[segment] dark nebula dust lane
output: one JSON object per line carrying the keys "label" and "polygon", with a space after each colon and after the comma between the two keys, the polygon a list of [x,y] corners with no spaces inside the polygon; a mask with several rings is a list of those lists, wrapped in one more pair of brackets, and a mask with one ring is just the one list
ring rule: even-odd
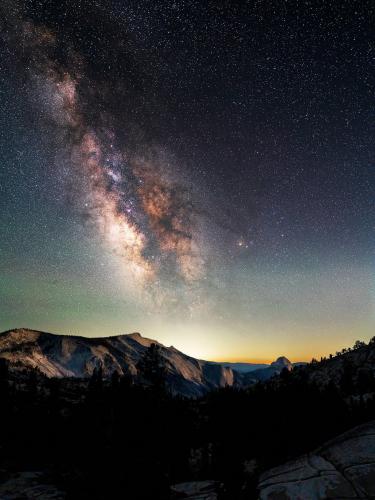
{"label": "dark nebula dust lane", "polygon": [[[65,153],[65,162],[69,167],[69,182],[73,189],[76,206],[97,230],[110,250],[122,257],[127,273],[139,284],[150,284],[162,279],[167,273],[187,284],[200,280],[205,274],[205,259],[206,249],[200,234],[199,213],[195,206],[191,192],[171,169],[167,158],[157,152],[157,146],[146,146],[137,153],[118,137],[117,130],[111,126],[113,111],[103,110],[103,118],[86,111],[88,107],[100,106],[101,96],[105,91],[102,83],[90,78],[84,57],[70,46],[60,58],[59,50],[61,46],[59,31],[35,22],[18,19],[13,40],[30,64],[27,73],[31,92],[35,94],[38,102],[58,137],[60,150]],[[106,91],[116,93],[116,87],[125,83],[115,74]],[[56,169],[61,158],[56,157]]]}

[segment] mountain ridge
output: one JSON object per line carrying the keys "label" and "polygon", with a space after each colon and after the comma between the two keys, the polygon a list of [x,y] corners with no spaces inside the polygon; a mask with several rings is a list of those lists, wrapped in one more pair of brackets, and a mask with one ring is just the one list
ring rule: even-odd
{"label": "mountain ridge", "polygon": [[[211,390],[229,386],[242,386],[254,383],[257,380],[263,380],[280,372],[282,367],[267,365],[252,372],[253,376],[236,370],[226,363],[220,363],[197,359],[182,352],[172,346],[167,347],[155,340],[143,336],[138,332],[107,337],[88,337],[53,333],[25,328],[15,328],[0,333],[0,358],[6,359],[13,369],[37,369],[47,377],[62,377],[89,378],[96,368],[101,367],[104,377],[110,377],[115,370],[121,375],[128,375],[137,380],[141,379],[138,364],[151,344],[158,344],[165,368],[167,386],[173,393],[191,397],[198,397]],[[285,357],[287,363],[291,364]]]}
{"label": "mountain ridge", "polygon": [[148,348],[153,344],[158,345],[165,365],[167,384],[170,390],[174,393],[190,396],[200,396],[210,390],[228,385],[234,385],[234,374],[231,369],[219,366],[215,367],[208,362],[196,359],[185,354],[172,347],[167,347],[156,341],[142,336],[137,332],[117,336],[88,338],[80,336],[56,334],[23,328],[19,328],[0,333],[0,357],[6,359],[12,368],[37,369],[48,377],[64,377],[87,378],[91,376],[95,369],[101,367],[104,377],[110,377],[115,370],[121,375],[129,375],[134,378],[139,378],[139,370],[137,366]]}

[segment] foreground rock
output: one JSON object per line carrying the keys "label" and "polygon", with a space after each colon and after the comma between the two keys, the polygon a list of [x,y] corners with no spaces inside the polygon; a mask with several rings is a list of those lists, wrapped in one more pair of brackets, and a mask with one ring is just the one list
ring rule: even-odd
{"label": "foreground rock", "polygon": [[220,488],[220,484],[216,481],[207,480],[205,481],[198,481],[181,483],[173,485],[171,488],[172,499],[177,500],[177,499],[200,500],[217,500]]}
{"label": "foreground rock", "polygon": [[268,471],[261,476],[259,484],[259,499],[264,500],[295,500],[300,499],[307,500],[330,499],[375,498],[375,422],[370,422],[343,434],[329,442],[314,452]]}
{"label": "foreground rock", "polygon": [[65,493],[61,492],[56,486],[52,484],[42,472],[30,471],[14,473],[7,477],[3,477],[3,474],[0,473],[0,499],[5,500],[29,500],[33,499],[56,500],[64,500],[66,497]]}

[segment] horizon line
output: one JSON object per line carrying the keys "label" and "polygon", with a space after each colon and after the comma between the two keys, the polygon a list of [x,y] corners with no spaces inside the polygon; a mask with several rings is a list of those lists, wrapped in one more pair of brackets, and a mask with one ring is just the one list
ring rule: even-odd
{"label": "horizon line", "polygon": [[[27,330],[50,335],[82,338],[91,339],[103,339],[113,337],[123,336],[140,335],[142,338],[157,342],[168,348],[176,347],[172,344],[168,346],[156,339],[144,336],[139,331],[135,331],[128,333],[121,333],[98,336],[94,336],[96,337],[81,334],[71,333],[56,333],[35,328],[31,328],[22,326],[22,327],[9,328],[0,332],[0,335],[6,333],[18,330]],[[183,354],[202,360],[210,362],[221,363],[266,364],[264,365],[269,365],[279,357],[284,356],[292,363],[305,362],[310,362],[312,359],[301,359],[293,360],[288,356],[284,354],[280,354],[273,357],[261,358],[233,358],[232,356],[227,358],[204,358],[193,356],[181,350]]]}

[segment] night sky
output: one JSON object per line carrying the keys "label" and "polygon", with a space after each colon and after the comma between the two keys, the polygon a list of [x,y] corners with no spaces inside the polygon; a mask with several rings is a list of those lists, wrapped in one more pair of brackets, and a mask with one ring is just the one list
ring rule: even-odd
{"label": "night sky", "polygon": [[375,305],[374,247],[375,151],[375,7],[372,1],[146,1],[107,0],[11,1],[1,4],[0,89],[0,330],[18,327],[91,336],[103,336],[136,331],[201,358],[235,360],[270,360],[281,354],[300,361],[327,354],[374,335]]}

